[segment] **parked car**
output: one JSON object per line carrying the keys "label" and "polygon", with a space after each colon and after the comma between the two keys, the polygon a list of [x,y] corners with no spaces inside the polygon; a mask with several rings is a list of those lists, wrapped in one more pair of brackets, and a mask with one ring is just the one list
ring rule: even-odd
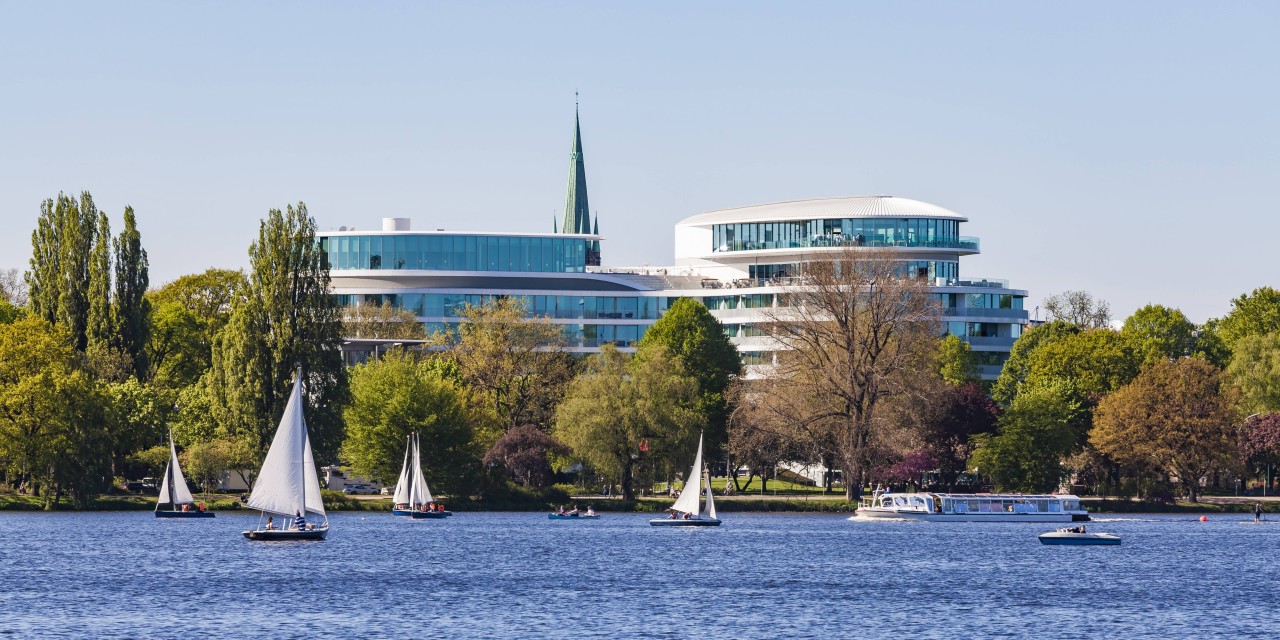
{"label": "parked car", "polygon": [[370,485],[354,483],[345,485],[342,491],[344,494],[355,495],[370,495],[377,494],[379,491]]}
{"label": "parked car", "polygon": [[382,495],[392,495],[394,492],[394,487],[384,487],[378,492]]}

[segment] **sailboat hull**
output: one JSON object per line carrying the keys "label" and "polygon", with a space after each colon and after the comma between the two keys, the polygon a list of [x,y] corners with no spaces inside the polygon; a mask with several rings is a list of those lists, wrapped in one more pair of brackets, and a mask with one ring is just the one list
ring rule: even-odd
{"label": "sailboat hull", "polygon": [[649,521],[651,526],[666,527],[705,527],[720,526],[722,520],[709,518],[674,519],[665,518],[653,519]]}
{"label": "sailboat hull", "polygon": [[443,512],[436,511],[430,512],[416,511],[409,514],[413,519],[441,519],[446,518],[452,515],[452,512],[447,511]]}
{"label": "sailboat hull", "polygon": [[202,511],[174,511],[158,510],[154,512],[156,518],[215,518],[215,513],[208,511],[200,512]]}
{"label": "sailboat hull", "polygon": [[327,537],[328,527],[300,531],[296,530],[253,530],[242,532],[248,540],[267,541],[290,541],[323,540]]}

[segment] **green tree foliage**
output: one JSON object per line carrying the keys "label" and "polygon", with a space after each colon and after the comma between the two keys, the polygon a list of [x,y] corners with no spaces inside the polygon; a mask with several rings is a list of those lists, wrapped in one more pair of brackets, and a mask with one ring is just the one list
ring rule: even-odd
{"label": "green tree foliage", "polygon": [[939,341],[936,359],[939,374],[950,386],[962,386],[976,382],[980,379],[969,343],[954,335],[948,335]]}
{"label": "green tree foliage", "polygon": [[1122,464],[1150,464],[1178,477],[1192,502],[1196,502],[1200,480],[1214,471],[1230,469],[1238,456],[1233,390],[1224,382],[1222,372],[1211,363],[1195,358],[1162,361],[1147,369],[1131,383],[1103,398],[1096,411],[1095,424],[1089,441],[1101,452]]}
{"label": "green tree foliage", "polygon": [[461,377],[470,388],[484,395],[508,428],[528,424],[548,428],[574,370],[572,358],[563,351],[564,337],[561,328],[545,318],[527,317],[527,303],[521,298],[494,298],[481,306],[468,305],[458,313],[463,319],[455,336],[450,336],[450,356],[456,360]]}
{"label": "green tree foliage", "polygon": [[1149,304],[1134,312],[1123,324],[1121,333],[1130,338],[1147,354],[1148,359],[1155,360],[1191,355],[1197,351],[1197,328],[1180,310],[1158,305]]}
{"label": "green tree foliage", "polygon": [[1054,380],[1070,380],[1084,396],[1096,399],[1132,381],[1139,374],[1144,358],[1139,346],[1125,334],[1109,329],[1092,329],[1052,341],[1039,347],[1031,354],[1025,383],[1033,386]]}
{"label": "green tree foliage", "polygon": [[1230,360],[1231,353],[1220,334],[1219,327],[1221,320],[1212,318],[1198,327],[1197,347],[1196,355],[1203,358],[1221,368],[1226,367]]}
{"label": "green tree foliage", "polygon": [[14,484],[44,492],[46,508],[51,508],[60,494],[69,492],[77,506],[83,506],[91,496],[107,488],[111,482],[110,444],[104,400],[93,379],[77,368],[77,360],[66,328],[56,327],[41,317],[32,315],[10,324],[0,325],[0,459],[6,467],[6,477]]}
{"label": "green tree foliage", "polygon": [[208,493],[219,484],[227,470],[233,466],[233,443],[226,440],[214,440],[210,441],[194,443],[180,454],[185,475],[203,488],[204,492]]}
{"label": "green tree foliage", "polygon": [[82,192],[79,200],[63,194],[42,203],[40,216],[32,236],[33,252],[26,278],[32,311],[46,321],[65,326],[76,350],[83,352],[87,345],[91,252],[97,230],[98,212],[89,192]]}
{"label": "green tree foliage", "polygon": [[1218,324],[1218,334],[1228,349],[1233,350],[1237,342],[1246,337],[1280,332],[1280,292],[1270,287],[1260,287],[1231,301],[1232,309]]}
{"label": "green tree foliage", "polygon": [[145,361],[150,368],[148,378],[154,385],[173,390],[182,389],[195,383],[210,366],[214,336],[228,323],[233,306],[245,303],[249,282],[243,272],[236,270],[210,269],[202,273],[183,276],[147,294],[151,309]]}
{"label": "green tree foliage", "polygon": [[341,411],[349,396],[345,369],[340,353],[342,334],[341,311],[331,294],[329,273],[315,239],[315,225],[302,202],[283,211],[272,209],[260,226],[259,237],[250,248],[251,280],[244,300],[236,305],[228,323],[214,340],[211,366],[200,382],[221,438],[248,437],[258,455],[265,453],[290,394],[297,364],[303,368],[306,403],[305,414],[315,455],[321,464],[335,459],[342,435]]}
{"label": "green tree foliage", "polygon": [[16,306],[5,300],[0,300],[0,324],[7,324],[12,323],[20,319],[26,315],[25,309]]}
{"label": "green tree foliage", "polygon": [[1272,333],[1264,335],[1247,336],[1237,340],[1226,374],[1232,383],[1239,389],[1242,407],[1246,413],[1261,413],[1280,412],[1280,334]]}
{"label": "green tree foliage", "polygon": [[1003,368],[992,389],[992,398],[1002,406],[1008,406],[1018,394],[1021,387],[1026,381],[1031,365],[1031,355],[1040,347],[1081,331],[1079,327],[1063,321],[1055,321],[1027,329],[1014,344]]}
{"label": "green tree foliage", "polygon": [[686,373],[697,381],[700,393],[699,410],[705,415],[708,457],[716,457],[727,437],[726,424],[728,414],[726,391],[732,380],[741,373],[740,355],[726,334],[723,325],[713,317],[702,303],[691,298],[681,298],[671,305],[667,312],[647,330],[637,345],[636,358],[644,359],[660,348],[679,362]]}
{"label": "green tree foliage", "polygon": [[417,431],[419,437],[424,476],[434,491],[457,495],[471,488],[479,460],[472,425],[486,419],[468,406],[465,391],[401,349],[392,349],[382,358],[354,367],[351,373],[351,403],[345,409],[346,439],[342,447],[342,458],[356,473],[387,483],[394,483],[400,472],[408,434]]}
{"label": "green tree foliage", "polygon": [[[132,207],[126,207],[124,213],[124,228],[114,242],[115,285],[114,306],[120,345],[129,356],[133,364],[135,376],[146,381],[149,370],[145,358],[145,348],[148,341],[150,304],[145,295],[149,286],[149,265],[147,253],[143,247]],[[100,238],[105,244],[105,236],[101,234]]]}
{"label": "green tree foliage", "polygon": [[89,265],[89,278],[87,296],[88,309],[86,321],[86,350],[95,348],[101,350],[109,349],[117,347],[117,336],[111,301],[112,284],[111,255],[110,249],[111,236],[109,223],[106,214],[98,211],[96,232],[93,237]]}
{"label": "green tree foliage", "polygon": [[165,442],[164,426],[173,410],[167,397],[157,393],[155,388],[139,382],[135,377],[129,377],[122,382],[101,385],[109,409],[113,468],[117,471],[112,475],[123,475],[119,472],[128,456],[135,452]]}
{"label": "green tree foliage", "polygon": [[643,461],[664,469],[686,465],[696,446],[696,436],[704,425],[704,415],[696,408],[701,397],[697,381],[684,373],[681,365],[663,349],[655,347],[645,359],[630,359],[611,345],[605,345],[587,360],[585,368],[572,382],[564,400],[558,407],[553,434],[604,476],[620,481],[624,499],[635,499],[634,481],[637,468]]}
{"label": "green tree foliage", "polygon": [[1088,411],[1078,399],[1079,394],[1065,380],[1025,387],[997,421],[998,432],[994,435],[977,435],[974,440],[976,447],[970,459],[970,467],[979,473],[990,478],[1000,490],[1036,492],[1055,491],[1064,476],[1063,461],[1077,446],[1077,432],[1087,419]]}

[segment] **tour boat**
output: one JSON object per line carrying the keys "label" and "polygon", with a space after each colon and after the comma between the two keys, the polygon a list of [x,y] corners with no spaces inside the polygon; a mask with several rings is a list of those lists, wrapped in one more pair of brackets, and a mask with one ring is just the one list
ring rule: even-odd
{"label": "tour boat", "polygon": [[[674,505],[668,509],[672,512],[672,517],[649,520],[652,526],[720,526],[721,520],[717,518],[709,475],[703,467],[703,440],[700,434],[698,451],[687,481]],[[701,508],[700,495],[705,487],[706,509]]]}
{"label": "tour boat", "polygon": [[[193,507],[195,501],[187,485],[181,470],[172,437],[170,432],[170,445],[171,455],[167,465],[159,492],[159,496],[155,511],[155,518],[213,518],[216,514]],[[161,505],[170,505],[170,509],[161,509]]]}
{"label": "tour boat", "polygon": [[905,493],[894,493],[877,491],[855,511],[855,517],[936,521],[993,522],[1068,522],[1089,520],[1088,512],[1080,505],[1079,497],[1072,495],[996,494]]}
{"label": "tour boat", "polygon": [[[301,392],[302,374],[300,366],[293,388],[275,435],[247,503],[249,508],[257,509],[265,515],[281,516],[281,523],[275,524],[270,517],[265,525],[260,519],[258,527],[242,533],[249,540],[324,540],[329,528],[303,412],[303,402]],[[306,516],[315,515],[325,518],[322,524],[306,523]]]}
{"label": "tour boat", "polygon": [[393,515],[410,517],[416,519],[440,519],[453,515],[447,511],[428,510],[428,505],[432,505],[434,501],[421,470],[418,434],[414,432],[407,436],[407,446],[402,470],[393,495]]}
{"label": "tour boat", "polygon": [[595,520],[601,518],[600,514],[572,513],[566,513],[562,514],[553,512],[547,514],[548,519],[553,520]]}
{"label": "tour boat", "polygon": [[1088,533],[1082,530],[1068,529],[1059,529],[1053,532],[1048,532],[1037,536],[1041,543],[1045,545],[1121,545],[1121,539],[1118,535],[1103,532],[1093,533]]}

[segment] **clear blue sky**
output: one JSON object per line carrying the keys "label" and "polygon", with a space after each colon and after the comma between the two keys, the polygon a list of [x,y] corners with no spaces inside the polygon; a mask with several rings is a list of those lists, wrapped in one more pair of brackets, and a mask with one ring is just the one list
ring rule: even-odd
{"label": "clear blue sky", "polygon": [[1004,278],[1031,292],[1030,309],[1049,294],[1079,287],[1109,301],[1120,319],[1149,301],[1182,308],[1195,322],[1227,312],[1230,299],[1261,285],[1280,286],[1276,181],[1280,173],[1280,3],[704,3],[226,3],[48,3],[0,2],[0,268],[26,267],[39,201],[63,191],[90,190],[118,230],[124,205],[135,206],[155,285],[212,266],[240,268],[265,211],[304,200],[321,228],[375,228],[383,216],[412,216],[416,228],[547,231],[563,205],[574,100],[579,89],[591,206],[600,216],[606,265],[668,264],[675,221],[714,208],[826,196],[892,194],[940,204],[970,217],[961,232],[982,237],[984,254],[962,261],[962,275]]}

